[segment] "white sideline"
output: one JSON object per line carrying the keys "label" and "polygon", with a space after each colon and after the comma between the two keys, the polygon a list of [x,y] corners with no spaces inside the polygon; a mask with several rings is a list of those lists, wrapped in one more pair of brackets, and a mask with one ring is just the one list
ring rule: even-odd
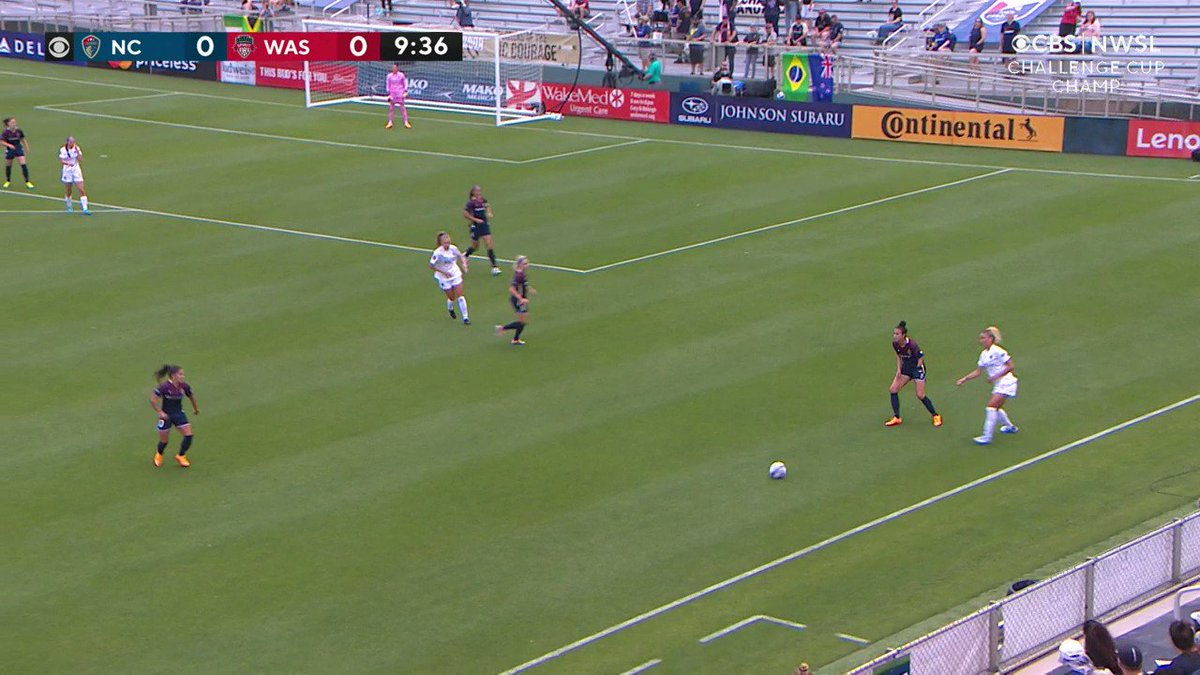
{"label": "white sideline", "polygon": [[653,659],[651,660],[639,665],[620,674],[621,675],[637,675],[646,671],[662,663],[662,659]]}
{"label": "white sideline", "polygon": [[[657,142],[705,148],[717,147],[726,149],[877,162],[984,169],[1004,169],[1027,173],[1132,180],[1144,180],[1174,182],[1191,182],[1192,178],[1145,175],[1141,174],[1120,174],[1037,168],[1020,166],[1006,166],[916,159],[900,157],[884,157],[748,145],[724,144],[695,141],[565,130],[533,125],[521,125],[512,128],[526,131],[590,137],[618,140]],[[0,76],[22,77],[79,84],[84,85],[166,93],[256,104],[295,108],[299,106],[279,102],[183,91],[172,90],[15,72],[0,69]],[[462,120],[422,116],[417,119],[443,124],[455,124],[471,126],[494,126],[487,123],[479,123]],[[336,113],[375,115],[353,110],[340,110],[336,107],[326,107],[319,110]],[[517,160],[507,160],[511,163],[521,163]]]}
{"label": "white sideline", "polygon": [[734,239],[853,211],[979,180],[1007,173],[1012,169],[1001,169],[991,172],[885,197],[862,203],[748,230],[670,249],[607,264],[585,270],[588,274],[661,257]]}
{"label": "white sideline", "polygon": [[647,140],[641,139],[589,148],[539,157],[516,161],[516,163],[523,165],[590,153],[599,151],[640,144],[648,142]]}
{"label": "white sideline", "polygon": [[501,675],[516,675],[607,637],[716,592],[841,542],[885,524],[1039,463],[1154,418],[1174,411],[1200,400],[1198,393],[1098,432],[938,494],[776,559],[628,619],[504,671]]}
{"label": "white sideline", "polygon": [[[271,232],[324,240],[365,245],[375,247],[429,254],[431,249],[321,233],[262,225],[186,214],[110,204],[94,201],[92,205],[114,209],[120,211],[146,214],[197,222],[202,222],[246,229]],[[531,262],[530,267],[582,274],[582,270],[561,266]],[[13,195],[61,202],[62,198],[22,192],[9,192]],[[513,263],[511,259],[496,258],[498,262]],[[486,256],[477,256],[472,259],[487,260]]]}
{"label": "white sideline", "polygon": [[704,644],[726,636],[747,626],[761,621],[788,628],[795,630],[805,630],[807,625],[767,615],[760,614],[749,617],[699,639],[698,642]]}

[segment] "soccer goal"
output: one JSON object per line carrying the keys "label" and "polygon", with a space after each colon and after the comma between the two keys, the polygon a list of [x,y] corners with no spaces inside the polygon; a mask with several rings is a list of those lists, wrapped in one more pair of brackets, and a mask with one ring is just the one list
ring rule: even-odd
{"label": "soccer goal", "polygon": [[[408,108],[444,111],[494,117],[497,127],[547,119],[562,119],[558,113],[546,113],[541,100],[542,84],[542,66],[540,62],[509,59],[505,55],[525,53],[519,46],[530,39],[532,33],[527,31],[503,34],[463,30],[463,61],[457,62],[401,61],[401,66],[407,76],[409,93],[406,101]],[[305,62],[305,95],[307,108],[351,102],[387,105],[385,78],[391,67],[391,62],[344,61],[340,62]],[[313,19],[303,21],[304,31],[392,32],[429,31],[417,27],[365,24]]]}

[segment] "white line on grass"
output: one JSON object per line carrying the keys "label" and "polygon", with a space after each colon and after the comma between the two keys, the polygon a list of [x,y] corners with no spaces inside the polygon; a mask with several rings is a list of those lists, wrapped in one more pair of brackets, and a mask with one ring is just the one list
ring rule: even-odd
{"label": "white line on grass", "polygon": [[724,628],[699,639],[699,642],[705,644],[714,640],[724,637],[745,627],[758,622],[764,622],[794,630],[801,631],[807,629],[806,625],[775,617],[759,614],[761,615],[755,615]]}
{"label": "white line on grass", "polygon": [[[1191,178],[1156,176],[1137,174],[1120,174],[1037,168],[1021,166],[1006,166],[918,159],[902,157],[885,157],[749,145],[725,144],[697,141],[566,130],[537,125],[517,125],[514,130],[619,140],[656,142],[697,147],[784,154],[877,162],[984,169],[1006,169],[1025,173],[1132,180],[1144,180],[1174,182],[1190,182]],[[179,91],[16,72],[0,70],[0,75],[48,80],[85,85],[170,93],[221,100],[299,109],[298,105],[273,101],[183,91]],[[478,123],[465,120],[421,116],[422,120],[441,124],[492,127],[491,123]],[[340,109],[336,105],[316,109],[331,113],[372,115],[376,114],[362,111]],[[513,163],[521,163],[516,160],[507,160]]]}
{"label": "white line on grass", "polygon": [[[431,250],[426,248],[354,238],[322,233],[284,228],[171,212],[101,203],[93,201],[93,205],[115,209],[120,211],[145,214],[191,221],[215,224],[245,229],[278,233],[331,241],[356,244],[388,249],[409,251],[428,255]],[[581,274],[583,270],[561,266],[530,262],[531,267]],[[14,192],[6,194],[57,201],[58,197],[25,193]],[[512,263],[511,259],[496,258],[499,262]],[[474,259],[487,260],[486,256],[473,256]]]}
{"label": "white line on grass", "polygon": [[1200,179],[1200,174],[1195,174],[1197,175],[1190,176],[1188,180],[1191,180]]}
{"label": "white line on grass", "polygon": [[1200,401],[1200,394],[1193,395],[1103,430],[969,482],[888,514],[719,582],[597,632],[505,671],[501,675],[514,675],[528,670],[699,599],[779,567],[913,513],[999,479],[1152,419]]}
{"label": "white line on grass", "polygon": [[639,139],[625,142],[588,148],[539,157],[518,161],[517,163],[522,165],[574,156],[606,150],[650,142],[644,139]]}
{"label": "white line on grass", "polygon": [[204,131],[232,135],[245,136],[315,145],[321,145],[436,157],[506,164],[521,164],[516,160],[455,154],[396,147],[370,145],[282,135],[172,122],[108,114],[65,109],[55,105],[44,105],[34,107],[38,110],[89,117],[147,124],[198,131]]}
{"label": "white line on grass", "polygon": [[852,635],[843,633],[835,633],[835,636],[842,640],[862,646],[870,644],[870,640]]}
{"label": "white line on grass", "polygon": [[646,671],[662,663],[662,659],[653,659],[624,672],[620,675],[637,675]]}
{"label": "white line on grass", "polygon": [[734,239],[807,222],[878,205],[999,175],[1010,172],[1012,169],[1000,169],[991,172],[894,195],[838,209],[760,227],[695,243],[603,265],[585,270],[588,274],[657,258]]}
{"label": "white line on grass", "polygon": [[[163,92],[123,97],[85,100],[50,104],[46,106],[62,107],[85,104],[109,103],[148,99],[177,96],[175,92],[164,91]],[[35,109],[44,109],[40,106]]]}

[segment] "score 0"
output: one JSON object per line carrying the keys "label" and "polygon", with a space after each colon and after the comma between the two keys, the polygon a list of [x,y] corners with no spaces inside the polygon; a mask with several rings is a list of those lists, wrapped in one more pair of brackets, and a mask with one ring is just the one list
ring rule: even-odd
{"label": "score 0", "polygon": [[182,57],[185,60],[214,61],[224,60],[226,55],[226,33],[192,33],[187,34]]}

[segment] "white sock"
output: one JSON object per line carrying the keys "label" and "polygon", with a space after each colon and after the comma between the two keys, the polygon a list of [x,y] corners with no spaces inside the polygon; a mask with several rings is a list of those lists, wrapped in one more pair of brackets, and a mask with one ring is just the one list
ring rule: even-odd
{"label": "white sock", "polygon": [[446,304],[446,306],[449,311],[453,311],[454,309],[454,302],[451,300],[447,299]]}
{"label": "white sock", "polygon": [[463,318],[465,320],[469,318],[468,313],[468,309],[467,302],[465,296],[459,297],[457,302]]}
{"label": "white sock", "polygon": [[1014,426],[1008,416],[1004,409],[1001,408],[996,410],[1000,423],[1004,426]]}
{"label": "white sock", "polygon": [[65,202],[67,207],[70,208],[72,204],[72,201],[70,197],[65,197]]}
{"label": "white sock", "polygon": [[80,200],[81,206],[83,210],[88,210],[88,198],[85,196],[81,196]]}
{"label": "white sock", "polygon": [[994,408],[988,407],[986,410],[985,422],[982,436],[986,439],[991,439],[998,419],[998,410]]}

